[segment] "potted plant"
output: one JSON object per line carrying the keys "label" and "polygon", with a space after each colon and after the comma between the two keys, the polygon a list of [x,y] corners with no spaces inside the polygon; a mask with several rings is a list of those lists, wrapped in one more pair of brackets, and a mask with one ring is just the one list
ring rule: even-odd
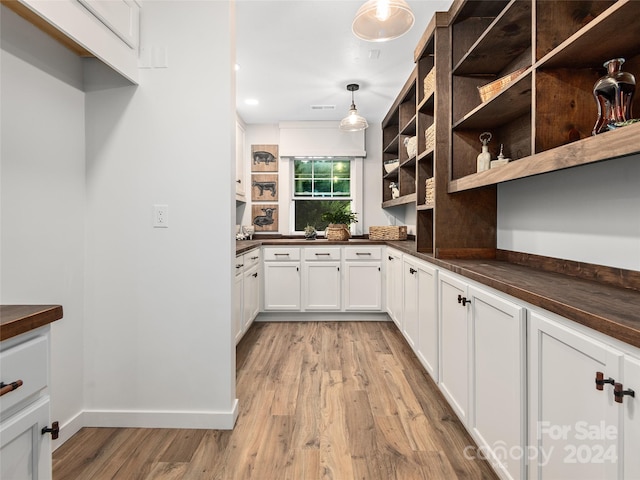
{"label": "potted plant", "polygon": [[321,219],[330,223],[327,227],[325,236],[328,240],[347,241],[351,236],[349,226],[354,223],[357,223],[357,213],[351,211],[350,206],[336,202],[325,212],[321,215]]}
{"label": "potted plant", "polygon": [[304,229],[304,235],[306,240],[315,240],[316,238],[317,233],[315,227],[310,225],[307,225]]}

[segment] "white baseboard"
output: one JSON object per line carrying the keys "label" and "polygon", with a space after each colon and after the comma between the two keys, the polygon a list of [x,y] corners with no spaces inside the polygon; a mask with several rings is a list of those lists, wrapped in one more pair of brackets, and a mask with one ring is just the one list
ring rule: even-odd
{"label": "white baseboard", "polygon": [[83,427],[137,428],[164,428],[232,430],[238,417],[238,399],[235,399],[230,411],[216,412],[168,411],[136,411],[114,410],[85,410],[76,415],[73,419],[62,426],[58,440],[53,442],[53,450],[57,449]]}
{"label": "white baseboard", "polygon": [[392,321],[386,312],[337,312],[333,313],[329,312],[260,312],[254,321],[258,322],[284,322],[328,321]]}

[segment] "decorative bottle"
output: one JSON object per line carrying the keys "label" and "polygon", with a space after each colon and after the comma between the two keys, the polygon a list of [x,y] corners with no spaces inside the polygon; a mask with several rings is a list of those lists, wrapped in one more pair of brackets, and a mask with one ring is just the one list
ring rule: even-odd
{"label": "decorative bottle", "polygon": [[632,102],[635,90],[635,77],[631,74],[627,72],[623,72],[621,68],[626,59],[623,58],[615,58],[604,63],[604,67],[607,68],[607,74],[599,79],[594,85],[593,92],[598,108],[598,117],[592,133],[594,135],[608,131],[608,125],[627,121],[632,119]]}
{"label": "decorative bottle", "polygon": [[481,153],[477,156],[477,172],[489,170],[491,161],[491,155],[488,149],[488,143],[491,139],[493,135],[489,132],[483,132],[479,138],[482,143],[482,149]]}

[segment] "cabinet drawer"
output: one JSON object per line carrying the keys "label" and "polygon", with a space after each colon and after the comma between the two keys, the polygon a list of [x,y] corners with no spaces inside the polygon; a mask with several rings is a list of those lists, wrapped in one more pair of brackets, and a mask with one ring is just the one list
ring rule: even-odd
{"label": "cabinet drawer", "polygon": [[244,254],[243,257],[244,269],[246,270],[260,263],[261,258],[260,249],[256,249],[251,251]]}
{"label": "cabinet drawer", "polygon": [[317,248],[304,248],[304,259],[307,261],[319,261],[340,260],[341,256],[341,247],[333,247]]}
{"label": "cabinet drawer", "polygon": [[6,384],[10,384],[19,380],[23,382],[21,386],[16,389],[5,394],[0,397],[0,409],[2,413],[43,389],[47,387],[48,371],[48,352],[47,337],[40,336],[0,352],[1,376],[0,380]]}
{"label": "cabinet drawer", "polygon": [[381,259],[381,247],[346,247],[345,250],[345,260],[377,260]]}
{"label": "cabinet drawer", "polygon": [[264,250],[264,257],[265,261],[300,261],[300,248],[291,248],[269,247],[265,247]]}
{"label": "cabinet drawer", "polygon": [[235,259],[234,268],[235,266],[235,275],[238,276],[242,274],[244,270],[244,260],[243,255],[237,255]]}

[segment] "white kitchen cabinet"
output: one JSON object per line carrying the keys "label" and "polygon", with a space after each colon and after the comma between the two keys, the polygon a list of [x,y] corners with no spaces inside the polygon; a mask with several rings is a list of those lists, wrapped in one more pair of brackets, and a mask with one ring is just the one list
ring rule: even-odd
{"label": "white kitchen cabinet", "polygon": [[139,31],[139,23],[140,7],[136,2],[129,0],[77,0],[132,49],[138,49]]}
{"label": "white kitchen cabinet", "polygon": [[339,311],[341,308],[341,293],[342,289],[341,274],[340,268],[341,264],[339,261],[321,261],[319,262],[305,262],[304,267],[304,291],[303,295],[304,301],[303,306],[304,310],[315,311]]}
{"label": "white kitchen cabinet", "polygon": [[345,301],[344,310],[349,311],[382,311],[382,247],[360,247],[345,247],[344,254]]}
{"label": "white kitchen cabinet", "polygon": [[407,341],[414,351],[417,351],[419,338],[418,317],[418,294],[419,285],[416,264],[412,257],[405,255],[402,262],[403,268],[403,314],[402,331]]}
{"label": "white kitchen cabinet", "polygon": [[243,317],[242,328],[243,332],[247,331],[258,314],[260,309],[260,287],[262,279],[260,277],[259,266],[257,265],[245,271],[243,281]]}
{"label": "white kitchen cabinet", "polygon": [[[51,457],[51,438],[50,430],[42,431],[54,426],[49,423],[50,397],[48,392],[49,374],[49,326],[2,341],[0,348],[1,381],[7,385],[21,381],[19,387],[0,396],[0,479],[48,480],[52,478]],[[55,434],[57,439],[57,424],[55,424]]]}
{"label": "white kitchen cabinet", "polygon": [[402,332],[403,283],[402,266],[402,252],[387,247],[386,252],[386,293],[387,313]]}
{"label": "white kitchen cabinet", "polygon": [[235,184],[236,200],[241,201],[245,201],[246,197],[245,178],[244,172],[245,168],[244,141],[245,143],[245,130],[242,124],[238,121],[236,121],[236,141],[235,164],[235,169],[236,173],[235,178]]}
{"label": "white kitchen cabinet", "polygon": [[306,247],[302,249],[304,261],[303,267],[302,286],[303,290],[302,297],[303,310],[311,311],[339,311],[341,307],[342,292],[341,269],[341,247]]}
{"label": "white kitchen cabinet", "polygon": [[624,390],[633,390],[634,396],[624,396],[622,399],[622,404],[618,404],[618,408],[622,408],[623,422],[623,437],[622,435],[624,460],[620,474],[620,479],[640,479],[640,456],[638,449],[640,446],[640,359],[625,354],[623,366],[624,382],[622,385]]}
{"label": "white kitchen cabinet", "polygon": [[[622,452],[619,447],[621,436],[621,417],[624,407],[637,408],[637,399],[623,398],[627,405],[615,403],[613,395],[613,385],[604,383],[599,390],[595,381],[597,372],[602,372],[605,380],[610,378],[618,382],[621,374],[622,353],[602,342],[552,319],[551,315],[530,312],[529,325],[529,447],[532,454],[537,454],[535,458],[529,460],[529,479],[594,479],[635,478],[630,475],[620,476],[618,458]],[[632,457],[638,455],[637,442],[632,448]]]}
{"label": "white kitchen cabinet", "polygon": [[264,311],[299,311],[301,307],[301,274],[300,249],[291,247],[265,247],[263,251],[264,257]]}
{"label": "white kitchen cabinet", "polygon": [[[467,284],[448,273],[439,272],[439,301],[440,309],[439,322],[441,339],[440,366],[440,388],[454,410],[465,425],[468,423],[469,393],[469,367],[471,344],[470,333],[471,325],[466,294]],[[465,298],[464,306],[460,299]]]}
{"label": "white kitchen cabinet", "polygon": [[244,291],[243,285],[244,281],[243,272],[244,272],[243,257],[244,256],[240,255],[236,256],[235,267],[234,292],[234,310],[233,327],[235,342],[238,343],[242,336],[243,332],[243,313],[244,299],[243,295]]}
{"label": "white kitchen cabinet", "polygon": [[469,286],[468,293],[471,304],[469,313],[471,317],[471,339],[472,345],[470,367],[471,383],[469,417],[469,428],[480,447],[491,453],[487,459],[503,478],[514,479],[526,478],[525,463],[520,456],[503,452],[518,451],[526,444],[526,397],[525,393],[526,381],[526,330],[525,326],[526,312],[523,307],[485,290]]}
{"label": "white kitchen cabinet", "polygon": [[439,345],[439,336],[437,298],[437,280],[438,270],[424,262],[416,262],[417,270],[417,278],[418,282],[416,295],[417,299],[418,331],[418,341],[416,354],[421,362],[433,379],[437,382],[439,377],[438,367]]}
{"label": "white kitchen cabinet", "polygon": [[[52,1],[30,0],[16,0],[5,4],[39,28],[56,38],[80,56],[94,56],[133,83],[137,84],[139,75],[138,54],[139,25],[141,9],[137,2],[128,0],[62,0]],[[150,52],[141,52],[141,60],[143,64],[152,56]]]}

